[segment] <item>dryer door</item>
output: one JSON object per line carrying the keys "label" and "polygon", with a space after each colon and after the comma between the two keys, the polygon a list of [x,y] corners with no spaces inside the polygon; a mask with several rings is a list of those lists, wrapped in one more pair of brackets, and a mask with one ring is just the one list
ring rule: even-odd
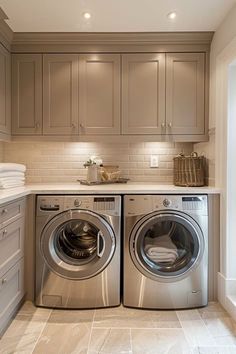
{"label": "dryer door", "polygon": [[113,230],[109,223],[104,218],[93,212],[85,210],[69,210],[55,216],[45,227],[42,233],[40,243],[42,256],[51,270],[60,276],[65,278],[77,280],[90,278],[101,272],[108,265],[111,260],[115,250],[115,235]]}
{"label": "dryer door", "polygon": [[190,217],[183,213],[179,213],[171,212],[159,212],[145,217],[136,224],[130,236],[130,251],[132,259],[137,268],[146,276],[164,281],[172,281],[177,278],[182,278],[188,275],[188,273],[198,266],[205,248],[204,238],[201,230],[197,223]]}

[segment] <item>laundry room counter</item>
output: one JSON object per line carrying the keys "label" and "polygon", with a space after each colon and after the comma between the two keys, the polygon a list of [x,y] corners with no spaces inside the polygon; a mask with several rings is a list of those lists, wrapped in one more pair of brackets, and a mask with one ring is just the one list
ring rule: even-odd
{"label": "laundry room counter", "polygon": [[172,185],[163,185],[148,183],[139,183],[129,182],[126,184],[115,184],[101,185],[89,186],[81,185],[78,183],[67,184],[69,183],[61,184],[29,184],[22,187],[8,189],[0,191],[0,205],[31,194],[220,194],[221,190],[219,188],[209,187],[179,187]]}

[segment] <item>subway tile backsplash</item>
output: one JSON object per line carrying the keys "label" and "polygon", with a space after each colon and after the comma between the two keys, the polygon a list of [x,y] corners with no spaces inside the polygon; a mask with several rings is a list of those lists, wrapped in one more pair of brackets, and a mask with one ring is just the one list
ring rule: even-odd
{"label": "subway tile backsplash", "polygon": [[[122,177],[126,177],[135,182],[154,182],[162,184],[172,184],[173,180],[173,157],[182,152],[188,155],[193,151],[193,143],[175,143],[155,142],[151,143],[147,142],[137,143],[104,143],[100,142],[92,143],[40,142],[13,142],[9,143],[4,143],[2,157],[5,162],[11,162],[22,163],[27,166],[27,183],[51,183],[76,182],[77,179],[84,179],[86,175],[86,170],[82,164],[92,155],[96,155],[100,156],[105,164],[119,165],[122,172]],[[150,168],[150,154],[159,155],[159,168]]]}

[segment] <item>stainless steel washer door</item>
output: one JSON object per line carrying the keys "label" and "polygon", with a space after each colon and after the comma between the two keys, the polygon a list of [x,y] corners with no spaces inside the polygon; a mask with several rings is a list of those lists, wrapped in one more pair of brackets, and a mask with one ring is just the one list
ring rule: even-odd
{"label": "stainless steel washer door", "polygon": [[205,248],[204,238],[201,230],[197,223],[190,217],[183,213],[170,212],[159,212],[146,216],[137,223],[133,229],[130,238],[129,244],[131,257],[136,267],[145,275],[155,280],[166,281],[168,282],[186,277],[190,272],[198,266]]}
{"label": "stainless steel washer door", "polygon": [[113,229],[110,225],[104,218],[93,212],[85,210],[69,210],[55,216],[45,227],[41,235],[40,245],[42,255],[50,269],[57,274],[65,278],[77,280],[90,278],[101,272],[109,263],[115,251],[115,237]]}

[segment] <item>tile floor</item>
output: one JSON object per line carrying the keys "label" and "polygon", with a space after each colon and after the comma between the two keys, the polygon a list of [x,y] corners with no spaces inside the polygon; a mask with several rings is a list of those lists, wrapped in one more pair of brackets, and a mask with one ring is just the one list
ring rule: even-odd
{"label": "tile floor", "polygon": [[128,309],[121,306],[117,308],[93,310],[52,310],[33,307],[31,302],[26,302],[21,309],[0,341],[0,354],[6,354],[15,353],[28,354],[32,353],[37,354],[127,354],[225,354],[236,354],[236,324],[218,303],[212,302],[208,307],[196,310],[172,311],[155,311]]}

